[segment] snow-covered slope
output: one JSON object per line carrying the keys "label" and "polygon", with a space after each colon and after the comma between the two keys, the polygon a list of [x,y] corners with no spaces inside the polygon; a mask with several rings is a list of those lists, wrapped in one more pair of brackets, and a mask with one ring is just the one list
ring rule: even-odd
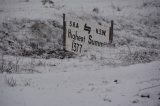
{"label": "snow-covered slope", "polygon": [[[0,106],[48,106],[117,106],[160,106],[160,24],[160,0],[51,0],[0,0],[0,66]],[[69,52],[63,51],[62,46],[62,13],[78,17],[80,19],[87,21],[104,25],[109,24],[111,20],[114,20],[114,35],[113,44],[108,47],[101,48],[91,51],[79,56]]]}

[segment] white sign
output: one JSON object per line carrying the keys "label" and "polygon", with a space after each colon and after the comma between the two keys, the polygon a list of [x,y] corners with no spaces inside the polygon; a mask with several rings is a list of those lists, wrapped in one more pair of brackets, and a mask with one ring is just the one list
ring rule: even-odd
{"label": "white sign", "polygon": [[71,51],[77,53],[84,53],[82,52],[89,50],[87,49],[92,49],[98,47],[102,47],[108,43],[109,43],[109,27],[105,27],[97,24],[92,24],[87,22],[83,22],[81,19],[77,19],[70,16],[67,16],[65,21],[66,23],[66,31],[65,44],[66,50]]}

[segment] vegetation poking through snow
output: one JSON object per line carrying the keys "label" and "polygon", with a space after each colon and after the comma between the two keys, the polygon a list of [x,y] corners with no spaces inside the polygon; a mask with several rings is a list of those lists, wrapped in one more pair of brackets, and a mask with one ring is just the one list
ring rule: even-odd
{"label": "vegetation poking through snow", "polygon": [[16,58],[14,63],[12,60],[7,60],[5,59],[3,54],[2,53],[0,60],[0,65],[1,63],[0,69],[0,73],[19,73],[20,72],[19,65],[19,59],[21,58],[17,57]]}
{"label": "vegetation poking through snow", "polygon": [[10,87],[14,87],[18,85],[17,84],[16,79],[15,79],[12,77],[5,76],[5,80],[6,84]]}
{"label": "vegetation poking through snow", "polygon": [[73,57],[74,54],[63,50],[62,41],[62,27],[58,22],[50,20],[45,21],[35,20],[24,19],[20,20],[16,19],[15,20],[11,20],[7,22],[3,22],[0,26],[1,28],[0,32],[1,38],[0,47],[1,51],[5,53],[6,54],[25,56],[30,56],[38,58],[61,58],[59,59],[65,58],[69,58]]}
{"label": "vegetation poking through snow", "polygon": [[160,55],[158,51],[154,50],[143,50],[139,51],[136,51],[132,53],[125,56],[123,60],[126,65],[132,64],[143,63],[147,63],[157,59],[160,59]]}
{"label": "vegetation poking through snow", "polygon": [[[43,58],[47,59],[52,58],[64,59],[65,58],[74,58],[75,54],[70,52],[64,51],[62,41],[63,32],[62,28],[63,28],[62,24],[58,21],[49,19],[34,19],[24,18],[20,19],[16,18],[9,18],[0,23],[0,51],[5,54],[9,55],[20,56],[39,58]],[[125,46],[125,49],[129,50],[122,55],[119,55],[118,52],[115,52],[111,55],[117,55],[117,57],[121,58],[122,63],[127,63],[131,64],[140,63],[144,63],[149,62],[155,60],[159,60],[160,45],[159,41],[160,39],[159,34],[160,26],[159,28],[160,23],[159,19],[160,13],[157,11],[146,13],[138,12],[135,17],[126,14],[126,16],[121,16],[125,9],[131,9],[127,6],[123,7],[118,5],[112,1],[110,7],[113,13],[113,15],[118,14],[122,14],[119,16],[114,16],[114,30],[113,43],[114,47],[118,51]],[[110,25],[111,16],[105,16],[105,11],[101,8],[97,6],[93,6],[95,7],[91,7],[91,12],[88,13],[87,11],[80,15],[73,13],[68,13],[76,16],[80,19],[98,23],[100,25],[104,25],[106,24]],[[152,7],[153,8],[159,9],[159,0],[153,0],[149,1],[144,1],[136,7],[134,7],[133,11],[137,11]],[[54,6],[52,7],[60,6],[60,4],[55,4],[59,2],[49,0],[43,0],[38,2],[42,5],[47,6]],[[107,58],[104,63],[115,64],[116,59],[111,61],[108,56],[102,56],[102,58]],[[137,46],[137,50],[132,53],[131,54],[133,47]],[[152,49],[153,53],[146,51],[144,49]],[[108,51],[100,50],[101,54],[105,53]],[[60,9],[55,11],[61,11]],[[96,57],[97,60],[100,57]]]}

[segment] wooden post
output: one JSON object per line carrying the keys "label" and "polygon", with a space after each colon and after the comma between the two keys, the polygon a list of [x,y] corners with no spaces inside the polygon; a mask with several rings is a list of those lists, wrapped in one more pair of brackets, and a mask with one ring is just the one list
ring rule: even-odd
{"label": "wooden post", "polygon": [[66,44],[66,25],[65,18],[65,14],[63,12],[63,49],[64,51],[66,47],[65,42]]}
{"label": "wooden post", "polygon": [[109,30],[110,31],[109,34],[109,43],[112,43],[113,39],[113,26],[114,22],[115,21],[111,20],[111,26]]}

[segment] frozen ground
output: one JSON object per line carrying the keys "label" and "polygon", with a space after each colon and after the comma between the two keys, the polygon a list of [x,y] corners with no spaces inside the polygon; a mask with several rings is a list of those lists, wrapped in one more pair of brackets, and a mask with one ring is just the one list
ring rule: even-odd
{"label": "frozen ground", "polygon": [[[1,64],[0,71],[0,106],[80,106],[133,106],[160,106],[160,0],[55,0],[54,3],[46,3],[45,5],[39,0],[0,0],[0,51],[1,55],[0,60]],[[66,13],[66,15],[72,15],[86,21],[102,24],[103,25],[110,24],[110,20],[114,20],[114,39],[113,43],[110,47],[106,47],[92,51],[89,51],[83,55],[77,56],[69,52],[62,51],[62,13]]]}
{"label": "frozen ground", "polygon": [[[160,102],[160,71],[159,61],[152,62],[150,63],[133,65],[126,67],[111,68],[106,66],[101,67],[94,63],[90,62],[86,63],[87,62],[77,60],[76,58],[72,60],[66,60],[65,62],[58,65],[51,68],[50,71],[47,71],[47,66],[43,71],[45,70],[45,73],[41,74],[0,74],[0,95],[1,93],[0,100],[1,106],[46,106],[44,105],[51,106],[98,106],[96,105],[104,106],[108,105],[113,106],[159,106]],[[16,85],[12,87],[5,81],[14,80],[16,83]]]}
{"label": "frozen ground", "polygon": [[[54,59],[48,60],[44,60],[38,59],[40,60],[34,60],[34,67],[32,67],[33,70],[37,70],[40,72],[35,71],[35,73],[30,72],[26,70],[27,72],[19,74],[8,74],[4,73],[0,75],[0,102],[1,106],[45,106],[43,105],[52,106],[98,106],[96,105],[104,106],[108,105],[113,106],[159,106],[160,102],[160,62],[156,61],[149,63],[143,64],[139,64],[127,66],[120,66],[115,68],[108,66],[101,66],[97,63],[90,60],[84,59],[70,59],[60,60]],[[26,58],[20,63],[27,67],[31,62],[30,58]],[[12,57],[9,58],[12,59]]]}

